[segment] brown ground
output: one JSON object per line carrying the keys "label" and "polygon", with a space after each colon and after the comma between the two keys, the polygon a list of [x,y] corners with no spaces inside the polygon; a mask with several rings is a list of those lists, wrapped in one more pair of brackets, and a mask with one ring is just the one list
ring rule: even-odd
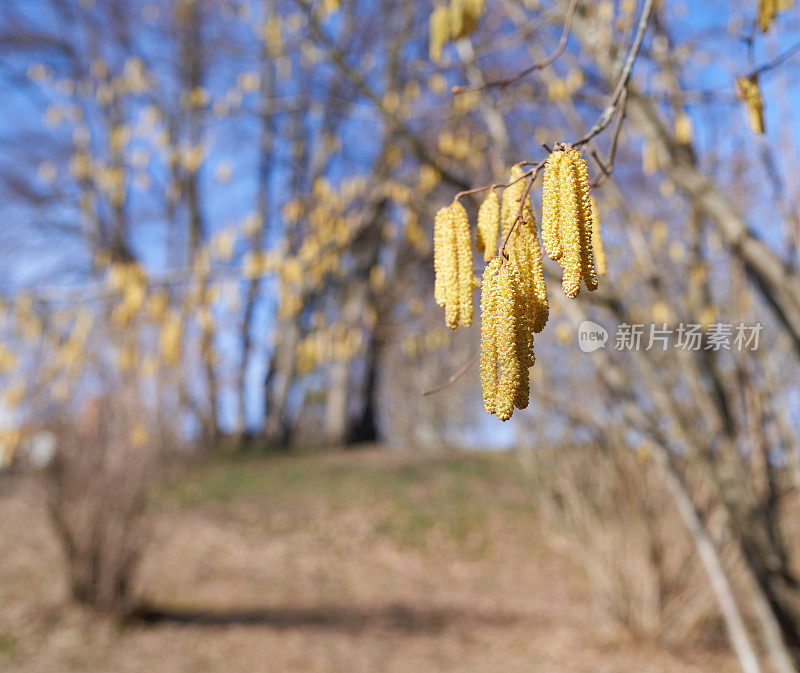
{"label": "brown ground", "polygon": [[67,605],[59,554],[33,484],[20,478],[0,477],[0,670],[18,673],[103,672],[189,673],[220,672],[493,672],[733,671],[737,668],[726,651],[670,652],[650,644],[633,641],[602,620],[592,608],[587,583],[572,560],[545,540],[511,456],[463,456],[436,459],[374,452],[351,454],[219,461],[192,469],[188,475],[160,489],[153,501],[154,537],[138,579],[140,597],[167,619],[121,626]]}

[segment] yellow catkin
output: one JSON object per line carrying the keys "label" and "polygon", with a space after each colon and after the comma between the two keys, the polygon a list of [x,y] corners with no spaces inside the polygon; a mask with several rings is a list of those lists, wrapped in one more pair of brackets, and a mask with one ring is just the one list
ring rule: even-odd
{"label": "yellow catkin", "polygon": [[[509,186],[504,189],[502,198],[501,215],[501,229],[500,238],[504,242],[511,227],[516,219],[519,212],[520,200],[525,193],[526,189],[526,181],[523,177],[525,172],[521,166],[516,165],[511,168],[509,180]],[[526,203],[523,209],[523,218],[532,217],[532,209],[530,205],[530,200],[526,198]]]}
{"label": "yellow catkin", "polygon": [[[529,318],[527,317],[523,320],[517,320],[516,337],[516,358],[518,373],[518,378],[514,391],[514,406],[519,409],[526,409],[529,403],[530,389],[530,380],[529,369],[533,366],[535,359],[533,352],[533,335]],[[519,292],[515,292],[515,310],[518,316],[528,309],[530,302],[525,300]]]}
{"label": "yellow catkin", "polygon": [[442,259],[443,278],[445,301],[445,321],[448,329],[456,329],[459,324],[460,315],[459,304],[460,299],[458,269],[458,254],[457,235],[452,212],[448,207],[448,215],[446,221],[444,248]]}
{"label": "yellow catkin", "polygon": [[434,221],[434,269],[435,273],[434,292],[435,303],[444,308],[446,301],[444,279],[444,262],[446,234],[450,226],[450,212],[448,208],[442,208],[437,211]]}
{"label": "yellow catkin", "polygon": [[495,413],[495,402],[498,384],[496,336],[495,332],[497,276],[501,263],[501,259],[496,257],[489,262],[484,271],[481,287],[481,335],[479,371],[483,394],[484,407],[487,413],[491,414]]}
{"label": "yellow catkin", "polygon": [[533,269],[531,263],[531,233],[520,229],[513,232],[510,239],[510,252],[509,265],[517,272],[512,274],[512,279],[515,284],[513,288],[514,313],[516,318],[515,336],[516,359],[519,376],[514,392],[514,406],[522,410],[528,406],[530,393],[529,369],[535,362],[533,351],[533,325],[536,314],[537,301],[534,291]]}
{"label": "yellow catkin", "polygon": [[601,224],[596,202],[594,197],[590,197],[592,213],[592,243],[595,260],[597,275],[602,276],[607,273],[607,262],[601,232]]}
{"label": "yellow catkin", "polygon": [[456,238],[457,251],[459,307],[460,323],[467,327],[471,326],[473,317],[473,264],[470,229],[467,213],[462,204],[456,200],[450,207],[452,220]]}
{"label": "yellow catkin", "polygon": [[562,257],[563,250],[559,232],[560,211],[559,174],[564,157],[564,152],[557,151],[550,154],[546,163],[543,181],[542,208],[542,235],[545,251],[552,260],[557,261]]}
{"label": "yellow catkin", "polygon": [[576,166],[565,157],[562,163],[559,173],[559,197],[560,203],[559,236],[562,243],[563,254],[559,261],[563,269],[562,288],[565,295],[570,298],[574,298],[579,294],[581,277],[581,237],[580,233],[581,219],[581,208],[578,189],[578,176]]}
{"label": "yellow catkin", "polygon": [[[597,282],[592,245],[592,212],[588,169],[585,162],[575,149],[556,150],[563,155],[558,162],[558,190],[553,189],[552,184],[547,186],[550,190],[545,201],[553,204],[546,213],[551,220],[548,226],[552,227],[552,218],[558,213],[557,233],[561,254],[557,259],[563,270],[562,287],[566,297],[574,298],[578,295],[582,279],[588,290],[592,291],[597,288]],[[550,231],[551,246],[555,235]]]}
{"label": "yellow catkin", "polygon": [[532,347],[533,328],[533,320],[535,301],[533,290],[533,277],[530,260],[529,243],[525,232],[515,229],[510,238],[508,247],[509,257],[508,263],[517,271],[514,277],[517,283],[514,289],[515,298],[515,314],[517,318],[516,329],[517,333],[516,338],[519,345],[518,352],[521,356],[520,360],[526,367],[531,365],[526,354],[530,349],[526,349],[524,345],[530,343]]}
{"label": "yellow catkin", "polygon": [[794,4],[793,0],[759,0],[758,5],[758,24],[762,32],[766,33],[775,19],[778,13],[792,8]]}
{"label": "yellow catkin", "polygon": [[[435,216],[434,227],[434,267],[435,273],[434,294],[437,304],[445,308],[445,323],[451,329],[457,329],[460,319],[460,289],[458,267],[458,239],[454,214],[452,207],[440,209]],[[468,305],[469,311],[469,319],[471,323],[471,300],[472,270],[470,259],[469,276],[470,293]],[[467,244],[469,244],[469,233],[467,224]]]}
{"label": "yellow catkin", "polygon": [[521,228],[524,238],[527,255],[526,262],[529,266],[532,284],[531,324],[533,332],[538,333],[542,331],[549,318],[549,304],[542,262],[542,255],[535,223],[532,217],[530,224],[524,224]]}
{"label": "yellow catkin", "polygon": [[758,14],[757,21],[762,32],[767,32],[775,16],[776,11],[775,0],[759,0],[758,5]]}
{"label": "yellow catkin", "polygon": [[500,368],[500,373],[495,402],[495,413],[500,420],[508,420],[512,415],[521,376],[517,342],[517,323],[515,294],[514,289],[518,284],[514,267],[508,263],[501,267],[497,277],[497,294],[495,308],[495,324],[496,346]]}
{"label": "yellow catkin", "polygon": [[498,195],[493,189],[480,206],[477,219],[477,250],[484,253],[484,260],[487,264],[497,253],[497,241],[499,229],[500,215],[500,205]]}
{"label": "yellow catkin", "polygon": [[585,285],[589,291],[595,291],[598,286],[594,260],[592,240],[592,226],[593,214],[591,202],[590,185],[588,174],[588,168],[585,162],[576,150],[567,151],[568,158],[575,167],[578,177],[578,193],[580,209],[580,230],[579,228],[581,247],[581,275]]}
{"label": "yellow catkin", "polygon": [[450,29],[450,18],[448,8],[440,5],[434,9],[429,18],[429,57],[431,61],[438,62],[441,58],[443,47],[449,39]]}
{"label": "yellow catkin", "polygon": [[739,97],[743,99],[747,107],[749,122],[751,129],[754,133],[761,134],[765,133],[764,114],[764,106],[761,94],[757,74],[750,77],[739,77],[737,80],[737,85]]}

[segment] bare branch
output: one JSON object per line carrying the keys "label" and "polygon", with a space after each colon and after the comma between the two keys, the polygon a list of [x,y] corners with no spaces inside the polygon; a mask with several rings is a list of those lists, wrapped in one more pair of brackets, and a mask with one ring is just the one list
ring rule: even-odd
{"label": "bare branch", "polygon": [[422,396],[429,396],[445,390],[452,385],[466,373],[478,359],[480,355],[480,351],[476,351],[464,365],[463,365],[452,375],[444,382],[433,388],[422,392]]}
{"label": "bare branch", "polygon": [[460,93],[506,87],[523,79],[528,75],[537,70],[545,68],[557,59],[563,52],[566,46],[571,28],[573,18],[577,5],[577,0],[571,0],[560,39],[556,49],[549,55],[541,61],[532,65],[516,74],[508,77],[495,80],[472,86],[456,86],[452,87],[451,91],[454,95]]}
{"label": "bare branch", "polygon": [[629,81],[632,69],[639,52],[647,28],[655,0],[646,0],[640,17],[636,34],[609,103],[595,124],[585,136],[571,143],[574,148],[587,143],[594,137],[603,131],[609,125],[618,106]]}
{"label": "bare branch", "polygon": [[758,76],[762,73],[778,67],[793,56],[800,52],[800,42],[786,50],[770,61],[755,69],[745,76],[749,78]]}

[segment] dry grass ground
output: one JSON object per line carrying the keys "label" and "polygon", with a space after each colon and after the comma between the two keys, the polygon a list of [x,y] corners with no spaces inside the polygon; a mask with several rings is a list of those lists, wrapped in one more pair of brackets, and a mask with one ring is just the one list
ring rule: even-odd
{"label": "dry grass ground", "polygon": [[404,672],[577,672],[736,671],[736,664],[722,645],[676,653],[630,639],[600,619],[592,609],[588,586],[578,566],[543,534],[512,455],[463,455],[435,458],[372,452],[260,459],[242,458],[210,461],[158,489],[153,499],[154,536],[136,582],[140,598],[149,607],[137,622],[119,625],[67,605],[58,551],[33,484],[16,476],[0,478],[0,671],[19,673],[97,673]]}

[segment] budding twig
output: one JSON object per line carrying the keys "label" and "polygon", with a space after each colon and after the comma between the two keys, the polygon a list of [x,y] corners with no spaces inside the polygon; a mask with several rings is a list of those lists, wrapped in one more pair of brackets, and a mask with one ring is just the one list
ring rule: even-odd
{"label": "budding twig", "polygon": [[472,86],[452,86],[451,93],[456,94],[473,91],[485,90],[493,88],[504,87],[515,83],[523,79],[528,75],[537,70],[543,69],[552,63],[562,54],[566,47],[571,27],[574,14],[578,3],[577,0],[571,0],[569,7],[568,7],[564,25],[559,42],[555,50],[541,61],[534,64],[512,76],[495,80]]}
{"label": "budding twig", "polygon": [[637,31],[609,103],[602,113],[593,127],[581,138],[571,143],[572,147],[578,147],[587,143],[593,138],[607,128],[620,104],[630,78],[633,65],[637,57],[647,28],[654,3],[654,0],[646,0],[640,16]]}
{"label": "budding twig", "polygon": [[[461,191],[456,194],[453,200],[458,201],[461,197],[481,192],[498,188],[506,188],[512,185],[530,175],[532,171],[529,172],[520,177],[505,183],[495,183],[482,186],[477,188]],[[521,164],[530,165],[532,162],[520,162]]]}
{"label": "budding twig", "polygon": [[506,245],[517,223],[523,219],[524,204],[529,196],[531,189],[539,172],[546,162],[546,159],[537,163],[533,169],[522,176],[522,178],[529,177],[530,179],[522,196],[518,199],[520,204],[518,212],[507,233],[499,250],[499,254],[504,261],[509,258],[505,250]]}
{"label": "budding twig", "polygon": [[800,42],[799,42],[786,50],[770,61],[751,71],[746,77],[750,78],[759,75],[764,72],[778,67],[791,57],[800,52]]}
{"label": "budding twig", "polygon": [[611,145],[607,159],[603,163],[599,158],[593,149],[591,153],[600,166],[602,171],[602,175],[597,176],[590,186],[595,189],[603,184],[613,171],[616,153],[621,133],[622,124],[626,113],[626,108],[628,93],[628,89],[626,85],[619,103],[617,120]]}
{"label": "budding twig", "polygon": [[433,388],[423,391],[421,396],[429,396],[435,394],[444,390],[452,385],[467,372],[478,359],[480,355],[480,351],[476,351],[464,365],[463,365],[447,379],[447,380]]}

